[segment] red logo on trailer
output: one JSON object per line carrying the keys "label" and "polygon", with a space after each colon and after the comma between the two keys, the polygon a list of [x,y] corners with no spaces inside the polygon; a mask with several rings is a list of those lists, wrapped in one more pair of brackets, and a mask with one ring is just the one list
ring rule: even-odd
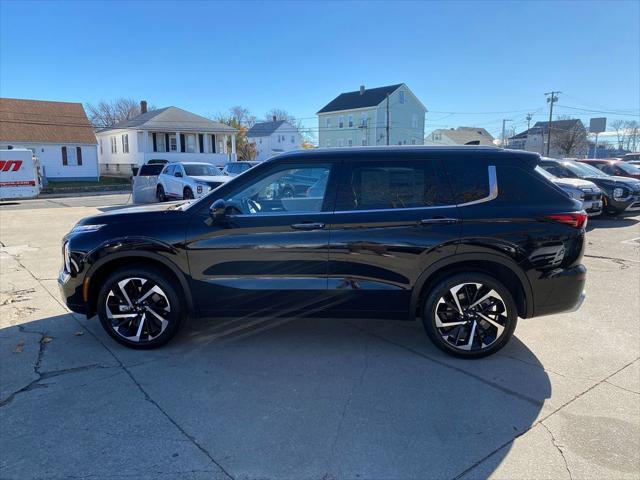
{"label": "red logo on trailer", "polygon": [[18,171],[22,167],[23,161],[21,160],[0,160],[0,171],[5,172],[14,171]]}

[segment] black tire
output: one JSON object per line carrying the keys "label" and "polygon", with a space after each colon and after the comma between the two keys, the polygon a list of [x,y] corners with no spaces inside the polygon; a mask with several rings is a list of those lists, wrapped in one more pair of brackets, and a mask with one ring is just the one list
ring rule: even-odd
{"label": "black tire", "polygon": [[[178,287],[173,279],[169,279],[166,274],[151,267],[141,265],[118,269],[105,280],[98,295],[97,304],[97,312],[101,323],[106,332],[119,343],[133,349],[151,349],[165,344],[175,335],[187,312]],[[149,290],[153,290],[135,310],[127,306],[136,303],[135,296],[144,297]],[[125,334],[136,332],[138,339]],[[119,283],[129,280],[120,288]],[[155,286],[159,287],[161,294],[156,291]],[[119,318],[112,318],[115,314]]]}
{"label": "black tire", "polygon": [[[433,343],[446,353],[463,358],[480,358],[493,354],[505,346],[512,336],[516,327],[518,317],[516,304],[509,290],[500,282],[487,274],[470,272],[470,273],[455,274],[442,280],[429,292],[424,300],[423,321],[426,332]],[[475,302],[492,291],[496,293],[474,307]],[[452,291],[460,287],[456,292],[457,302],[453,299]],[[451,327],[446,326],[447,323],[458,323]],[[435,324],[440,321],[440,328]],[[481,287],[474,286],[479,283]],[[459,314],[460,309],[464,314]]]}
{"label": "black tire", "polygon": [[157,186],[156,195],[158,202],[164,202],[166,201],[166,197],[164,189],[162,185],[159,185]]}
{"label": "black tire", "polygon": [[186,200],[194,199],[195,198],[193,192],[190,188],[189,189],[188,187],[184,189],[183,194],[183,199]]}

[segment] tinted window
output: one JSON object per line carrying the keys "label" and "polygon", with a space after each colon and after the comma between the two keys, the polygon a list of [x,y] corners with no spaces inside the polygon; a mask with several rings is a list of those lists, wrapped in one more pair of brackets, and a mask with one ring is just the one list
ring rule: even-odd
{"label": "tinted window", "polygon": [[331,165],[316,165],[312,168],[291,167],[283,165],[275,167],[260,178],[248,185],[244,185],[239,191],[230,194],[226,200],[226,204],[242,214],[258,215],[267,213],[318,212],[322,210],[327,184],[322,180],[329,177]]}
{"label": "tinted window", "polygon": [[511,166],[497,166],[496,171],[499,192],[497,202],[538,204],[551,200],[561,200],[566,198],[564,193],[550,181],[535,173],[519,167]]}
{"label": "tinted window", "polygon": [[358,210],[411,208],[444,205],[451,203],[450,192],[444,176],[441,170],[437,169],[438,161],[411,161],[391,160],[378,162],[357,162],[352,165],[349,183],[340,187],[338,195],[336,210]]}
{"label": "tinted window", "polygon": [[171,165],[167,166],[164,172],[165,174],[169,175],[173,175],[175,167],[175,165]]}
{"label": "tinted window", "polygon": [[221,175],[221,171],[215,167],[211,165],[184,165],[184,168],[188,176],[214,176]]}
{"label": "tinted window", "polygon": [[553,175],[560,178],[572,177],[575,176],[561,166],[554,163],[541,163],[540,166],[542,168]]}
{"label": "tinted window", "polygon": [[141,167],[139,171],[138,176],[154,176],[159,175],[162,171],[164,167],[164,165],[160,164],[146,164]]}
{"label": "tinted window", "polygon": [[448,174],[453,193],[454,201],[453,203],[460,204],[479,200],[489,196],[490,192],[488,168],[488,164],[484,161],[477,159],[460,160],[456,159],[444,161],[445,168]]}

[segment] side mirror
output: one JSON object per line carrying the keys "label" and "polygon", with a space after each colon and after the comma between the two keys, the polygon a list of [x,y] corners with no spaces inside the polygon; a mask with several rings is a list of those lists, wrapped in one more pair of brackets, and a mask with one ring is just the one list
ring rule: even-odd
{"label": "side mirror", "polygon": [[178,171],[176,172],[175,172],[174,176],[177,177],[183,177],[183,176],[182,172]]}
{"label": "side mirror", "polygon": [[211,218],[215,221],[223,219],[226,215],[227,208],[224,199],[216,199],[210,207],[209,212]]}

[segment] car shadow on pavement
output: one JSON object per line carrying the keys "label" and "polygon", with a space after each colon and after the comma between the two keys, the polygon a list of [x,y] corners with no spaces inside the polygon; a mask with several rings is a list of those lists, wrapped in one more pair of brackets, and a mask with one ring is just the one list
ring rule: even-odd
{"label": "car shadow on pavement", "polygon": [[614,217],[606,216],[600,216],[588,219],[586,231],[590,231],[594,229],[609,228],[624,228],[638,224],[640,221],[637,217],[637,211],[634,217],[628,216],[629,217],[619,216]]}
{"label": "car shadow on pavement", "polygon": [[[185,435],[234,478],[456,478],[464,474],[473,479],[473,467],[483,461],[496,467],[508,453],[511,441],[531,427],[552,392],[548,375],[534,354],[515,337],[499,354],[477,361],[461,360],[445,355],[430,344],[419,323],[370,320],[287,318],[197,320],[189,322],[172,342],[160,349],[142,352],[121,347],[103,332],[96,318],[79,321],[88,334],[75,336],[79,324],[69,315],[27,323],[22,329],[36,332],[45,331],[55,339],[34,357],[41,376],[53,365],[58,369],[71,354],[75,366],[104,363],[105,368],[80,369],[75,373],[48,378],[47,390],[30,389],[17,395],[2,409],[20,431],[9,453],[9,463],[36,443],[48,445],[45,450],[30,454],[31,461],[64,462],[65,473],[75,474],[68,455],[70,444],[57,439],[83,438],[72,447],[86,463],[95,451],[118,462],[137,451],[152,452],[149,463],[159,454],[172,458],[174,446],[155,443],[161,427],[148,425],[147,416],[162,412],[173,437]],[[17,421],[28,415],[45,416],[34,412],[48,412],[66,417],[49,431],[34,423],[32,430]],[[23,334],[15,326],[0,331],[4,343]],[[84,408],[97,394],[108,409]],[[86,436],[86,425],[102,425],[103,433]],[[108,418],[109,411],[127,411],[123,419]],[[92,472],[86,464],[77,466],[77,472]],[[71,386],[65,384],[77,375],[83,377]],[[12,355],[10,342],[1,355]],[[194,458],[187,467],[201,468]],[[112,433],[121,444],[112,447]],[[191,457],[180,451],[182,462]],[[134,388],[127,395],[124,383]],[[139,402],[140,389],[147,401]],[[138,419],[127,426],[129,416]]]}

